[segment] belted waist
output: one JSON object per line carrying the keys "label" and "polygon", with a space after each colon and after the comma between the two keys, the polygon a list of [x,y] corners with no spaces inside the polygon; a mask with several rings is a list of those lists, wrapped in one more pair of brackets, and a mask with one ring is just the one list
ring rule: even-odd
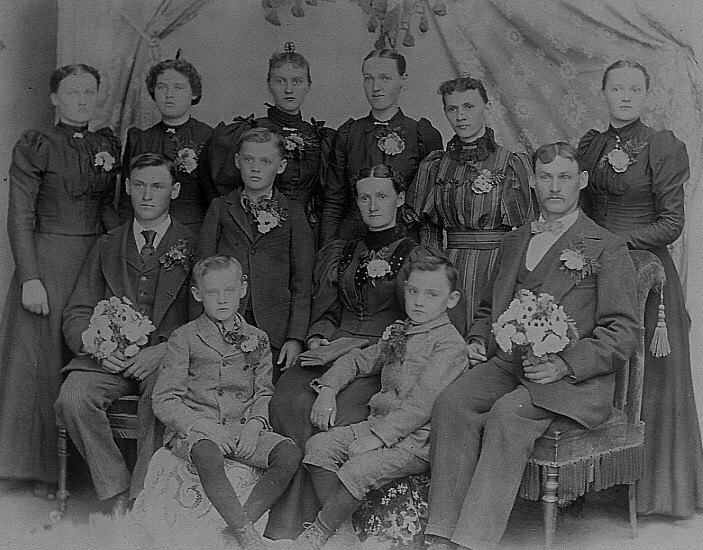
{"label": "belted waist", "polygon": [[503,230],[466,230],[446,229],[447,241],[447,248],[460,249],[468,249],[489,250],[498,248],[502,240],[504,234],[508,232]]}

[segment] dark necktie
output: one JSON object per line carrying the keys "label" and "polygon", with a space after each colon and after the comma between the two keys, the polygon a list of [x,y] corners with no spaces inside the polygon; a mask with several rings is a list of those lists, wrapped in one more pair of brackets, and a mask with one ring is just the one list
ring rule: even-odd
{"label": "dark necktie", "polygon": [[143,263],[146,263],[155,252],[154,242],[157,234],[155,230],[145,230],[141,232],[145,240],[145,245],[141,248],[140,255]]}

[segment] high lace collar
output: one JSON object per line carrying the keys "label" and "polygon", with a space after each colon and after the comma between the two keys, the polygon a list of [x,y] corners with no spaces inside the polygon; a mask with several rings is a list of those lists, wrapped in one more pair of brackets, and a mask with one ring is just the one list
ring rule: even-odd
{"label": "high lace collar", "polygon": [[398,240],[406,236],[406,232],[404,226],[400,225],[395,226],[381,231],[367,231],[364,241],[368,249],[373,250],[379,250],[384,247],[388,246]]}
{"label": "high lace collar", "polygon": [[624,126],[617,128],[613,127],[611,123],[606,133],[610,136],[614,138],[619,137],[626,140],[632,137],[638,133],[645,126],[639,118],[634,121]]}
{"label": "high lace collar", "polygon": [[88,133],[88,123],[80,126],[71,125],[63,121],[59,121],[56,125],[56,127],[60,128],[70,133]]}
{"label": "high lace collar", "polygon": [[168,124],[162,120],[158,124],[160,128],[163,132],[168,132],[169,130],[173,130],[177,132],[185,127],[191,122],[192,118],[191,116],[188,120],[181,124],[177,125],[172,125]]}
{"label": "high lace collar", "polygon": [[287,113],[283,111],[274,105],[266,104],[268,106],[267,117],[273,122],[283,127],[300,128],[303,124],[302,114],[300,111],[295,115]]}
{"label": "high lace collar", "polygon": [[479,162],[486,159],[497,147],[494,137],[493,131],[490,127],[486,127],[483,135],[477,139],[468,143],[464,142],[455,134],[447,144],[447,152],[452,156],[462,161]]}

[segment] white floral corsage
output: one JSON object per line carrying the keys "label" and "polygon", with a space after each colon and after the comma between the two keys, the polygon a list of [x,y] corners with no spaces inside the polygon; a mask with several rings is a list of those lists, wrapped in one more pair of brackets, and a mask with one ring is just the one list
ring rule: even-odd
{"label": "white floral corsage", "polygon": [[489,192],[503,180],[504,176],[501,172],[492,172],[487,169],[483,169],[473,181],[471,185],[472,191],[477,194],[484,194]]}
{"label": "white floral corsage", "polygon": [[278,204],[277,200],[272,198],[263,198],[257,202],[247,199],[244,204],[245,210],[253,215],[259,233],[265,234],[281,224],[286,219],[284,215],[283,210]]}
{"label": "white floral corsage", "polygon": [[187,247],[187,241],[181,239],[175,244],[163,255],[158,259],[167,271],[171,269],[176,265],[180,265],[186,273],[190,272],[193,264],[194,255]]}
{"label": "white floral corsage", "polygon": [[402,137],[402,131],[399,127],[391,130],[384,128],[378,136],[377,141],[377,146],[384,154],[392,156],[402,153],[405,149],[405,143]]}
{"label": "white floral corsage", "polygon": [[179,171],[190,174],[198,167],[198,152],[192,148],[184,147],[178,151],[174,163]]}
{"label": "white floral corsage", "polygon": [[582,236],[568,248],[563,250],[559,258],[563,264],[560,269],[568,271],[576,285],[585,277],[598,274],[601,268],[600,262],[596,259],[589,256],[585,253],[585,242]]}
{"label": "white floral corsage", "polygon": [[622,142],[619,136],[616,139],[615,147],[600,160],[603,164],[607,161],[616,173],[623,173],[628,169],[630,165],[634,164],[639,154],[647,144],[647,142],[632,139]]}
{"label": "white floral corsage", "polygon": [[365,267],[365,275],[375,286],[375,281],[384,277],[392,272],[392,269],[388,260],[390,256],[390,251],[388,247],[384,247],[376,251],[368,251],[362,255],[362,267]]}
{"label": "white floral corsage", "polygon": [[286,149],[286,156],[293,158],[294,157],[301,158],[307,146],[307,144],[301,133],[296,130],[286,135],[283,136],[285,151]]}
{"label": "white floral corsage", "polygon": [[105,151],[100,151],[95,156],[94,165],[97,167],[101,167],[105,172],[110,171],[113,167],[115,163],[115,159],[109,152]]}

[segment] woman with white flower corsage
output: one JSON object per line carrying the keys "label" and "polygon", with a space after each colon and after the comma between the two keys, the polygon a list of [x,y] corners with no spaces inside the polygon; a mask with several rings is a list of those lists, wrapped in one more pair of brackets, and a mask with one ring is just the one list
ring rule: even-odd
{"label": "woman with white flower corsage", "polygon": [[580,141],[579,152],[585,160],[584,167],[589,173],[589,184],[582,195],[584,211],[597,223],[626,240],[629,248],[649,250],[658,256],[665,268],[666,282],[663,291],[663,307],[660,294],[650,293],[645,312],[645,336],[648,346],[655,335],[660,312],[664,313],[670,347],[669,353],[661,340],[646,352],[642,417],[646,424],[645,447],[645,472],[637,487],[638,513],[688,517],[703,506],[703,453],[693,389],[689,351],[689,319],[680,280],[667,247],[678,238],[684,228],[684,185],[689,177],[689,161],[685,145],[668,130],[653,130],[640,120],[650,86],[650,77],[645,67],[636,62],[620,60],[607,67],[602,80],[602,92],[610,114],[610,126],[604,133],[591,129]]}
{"label": "woman with white flower corsage", "polygon": [[[131,159],[144,152],[158,153],[175,162],[180,190],[178,198],[171,203],[170,213],[197,235],[210,202],[215,195],[203,178],[201,166],[201,154],[204,144],[213,132],[213,127],[192,117],[191,108],[200,102],[202,95],[202,84],[200,75],[191,63],[183,59],[160,61],[150,69],[146,79],[147,89],[161,114],[162,120],[148,129],[132,128],[128,130],[123,160],[123,182],[128,177]],[[119,201],[119,214],[122,221],[132,219],[133,215],[130,197],[122,190]]]}
{"label": "woman with white flower corsage", "polygon": [[[307,341],[307,349],[314,349],[340,337],[363,338],[374,344],[381,336],[385,328],[398,319],[405,318],[403,302],[404,284],[411,261],[430,256],[442,256],[442,252],[421,246],[407,236],[404,226],[396,223],[397,211],[405,202],[404,178],[389,165],[376,165],[359,170],[356,185],[356,200],[367,229],[365,237],[348,241],[336,240],[321,249],[316,257],[313,281],[313,296],[311,318]],[[280,378],[270,405],[270,419],[275,430],[289,437],[302,448],[312,435],[325,427],[312,425],[311,410],[317,395],[309,384],[324,373],[329,366],[303,367],[298,363]],[[301,468],[288,489],[270,511],[267,536],[276,539],[297,537],[303,529],[303,522],[314,521],[319,506],[307,470]],[[368,414],[368,400],[380,389],[380,378],[376,376],[356,379],[337,395],[338,408],[333,422],[336,427],[364,420]],[[455,322],[461,328],[463,322]]]}
{"label": "woman with white flower corsage", "polygon": [[[415,120],[405,115],[398,105],[401,93],[406,77],[406,59],[399,53],[391,48],[371,51],[363,60],[362,71],[364,92],[372,110],[367,116],[357,119],[351,118],[338,129],[334,147],[333,168],[325,196],[322,225],[322,243],[327,244],[336,238],[347,240],[362,237],[366,231],[366,226],[359,211],[354,194],[354,179],[360,169],[379,164],[387,164],[400,173],[406,190],[412,181],[420,163],[429,153],[443,147],[441,135],[426,118]],[[417,221],[410,211],[403,207],[401,211],[402,221],[407,225],[413,238],[419,239]]]}
{"label": "woman with white flower corsage", "polygon": [[253,127],[260,126],[267,128],[283,136],[285,142],[287,166],[283,173],[277,176],[275,186],[286,197],[300,204],[304,209],[309,223],[317,232],[322,211],[323,191],[327,181],[334,130],[325,126],[324,122],[313,119],[309,122],[304,120],[301,113],[301,107],[312,85],[309,61],[302,55],[294,51],[295,47],[290,41],[284,51],[273,54],[270,59],[267,77],[268,88],[275,105],[268,105],[267,115],[261,118],[247,117],[236,117],[231,124],[220,123],[206,145],[204,155],[211,187],[223,196],[243,185],[241,175],[234,162],[234,155],[243,132]]}
{"label": "woman with white flower corsage", "polygon": [[445,115],[455,132],[445,151],[435,151],[422,162],[408,193],[408,203],[421,219],[421,243],[439,248],[443,247],[443,230],[447,233],[446,253],[459,271],[467,295],[466,312],[467,329],[471,323],[485,284],[491,273],[502,237],[506,232],[534,219],[537,208],[528,182],[533,170],[529,157],[522,153],[515,153],[496,143],[492,129],[486,126],[486,118],[490,105],[485,87],[480,80],[465,76],[441,83],[438,92],[442,97]]}
{"label": "woman with white flower corsage", "polygon": [[98,70],[83,64],[70,64],[57,69],[52,73],[49,83],[52,104],[56,107],[58,124],[49,130],[28,130],[15,145],[9,173],[8,234],[16,268],[9,287],[0,334],[0,477],[36,480],[35,494],[50,495],[58,476],[55,415],[53,406],[62,380],[61,369],[71,357],[62,334],[62,313],[90,247],[100,234],[119,224],[113,203],[120,158],[119,142],[110,129],[88,130],[88,124],[95,112],[100,78]]}

